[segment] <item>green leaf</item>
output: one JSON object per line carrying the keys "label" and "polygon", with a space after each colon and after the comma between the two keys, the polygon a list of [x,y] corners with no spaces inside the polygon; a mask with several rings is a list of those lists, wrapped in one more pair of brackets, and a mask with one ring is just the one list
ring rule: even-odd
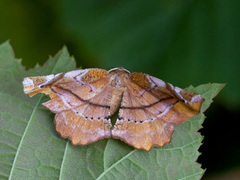
{"label": "green leaf", "polygon": [[[175,131],[171,142],[167,144],[162,148],[155,147],[149,153],[142,150],[137,150],[116,139],[104,139],[86,146],[75,146],[71,145],[70,141],[61,139],[55,130],[53,119],[54,115],[48,110],[42,107],[41,103],[47,101],[48,97],[41,94],[35,96],[31,98],[24,94],[21,83],[24,77],[50,74],[69,71],[75,69],[75,64],[74,59],[70,57],[65,47],[54,57],[50,57],[46,64],[42,67],[37,66],[27,72],[23,67],[20,60],[16,59],[8,41],[0,45],[0,75],[2,80],[0,86],[0,179],[106,179],[199,179],[203,176],[204,171],[196,161],[199,154],[198,150],[201,144],[202,137],[198,132],[205,117],[203,113],[175,127]],[[201,110],[205,110],[212,102],[212,98],[216,96],[223,87],[223,84],[207,84],[196,87],[189,87],[189,90],[199,93],[206,99]]]}

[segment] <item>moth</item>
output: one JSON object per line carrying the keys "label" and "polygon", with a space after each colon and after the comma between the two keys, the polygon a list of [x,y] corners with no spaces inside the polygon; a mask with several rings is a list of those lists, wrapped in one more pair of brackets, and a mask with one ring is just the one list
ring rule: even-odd
{"label": "moth", "polygon": [[[144,73],[134,72],[132,73],[123,68],[113,68],[108,71],[103,69],[92,68],[92,69],[73,70],[69,72],[52,75],[32,77],[27,77],[23,79],[24,92],[31,97],[38,93],[44,93],[49,95],[51,99],[47,102],[43,103],[43,106],[51,110],[55,114],[55,118],[56,131],[64,138],[69,138],[73,145],[85,145],[106,138],[112,137],[121,140],[137,149],[143,149],[148,151],[154,146],[162,147],[171,140],[175,125],[179,124],[199,114],[201,106],[204,100],[200,95],[182,89],[174,86],[157,78]],[[111,117],[118,109],[118,118],[113,126],[111,122]]]}

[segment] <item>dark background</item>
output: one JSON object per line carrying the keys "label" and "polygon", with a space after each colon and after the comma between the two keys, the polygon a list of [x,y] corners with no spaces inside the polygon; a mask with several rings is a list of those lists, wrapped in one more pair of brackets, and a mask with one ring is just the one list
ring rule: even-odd
{"label": "dark background", "polygon": [[214,99],[214,103],[206,113],[207,118],[204,123],[201,132],[205,137],[200,150],[202,154],[198,160],[203,168],[207,168],[204,179],[227,179],[240,177],[240,137],[239,132],[240,110],[240,79],[240,0],[211,0],[207,1],[195,0],[164,0],[151,0],[147,1],[139,0],[128,0],[116,1],[110,0],[68,1],[60,0],[56,1],[52,0],[1,0],[0,5],[0,43],[9,39],[14,49],[17,58],[22,58],[22,63],[28,69],[38,64],[42,65],[50,55],[55,55],[65,44],[69,51],[76,59],[78,67],[86,68],[95,67],[107,69],[120,66],[132,71],[148,73],[182,88],[191,85],[195,86],[209,82],[228,83],[222,92]]}

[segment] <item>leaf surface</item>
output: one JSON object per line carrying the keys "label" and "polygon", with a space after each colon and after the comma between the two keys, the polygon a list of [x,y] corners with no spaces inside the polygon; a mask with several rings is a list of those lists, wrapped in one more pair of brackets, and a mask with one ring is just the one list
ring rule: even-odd
{"label": "leaf surface", "polygon": [[[53,119],[54,115],[40,104],[46,102],[49,98],[41,94],[39,94],[31,98],[23,93],[22,81],[24,77],[50,74],[69,71],[75,69],[75,64],[74,59],[70,57],[65,47],[60,51],[54,57],[50,57],[46,64],[42,67],[37,66],[27,71],[21,66],[21,61],[15,58],[14,53],[8,41],[0,45],[0,75],[2,80],[0,86],[0,179],[88,179],[191,179],[199,179],[203,176],[204,171],[196,161],[199,154],[198,149],[201,144],[202,137],[198,132],[205,117],[202,112],[197,116],[179,125],[175,126],[175,131],[171,142],[167,144],[162,148],[155,147],[149,152],[134,149],[119,140],[113,139],[104,139],[86,146],[75,146],[71,145],[70,141],[61,139],[55,130]],[[206,99],[201,110],[204,111],[212,102],[212,98],[216,96],[223,87],[223,84],[207,84],[196,87],[190,87],[187,89],[201,94]]]}

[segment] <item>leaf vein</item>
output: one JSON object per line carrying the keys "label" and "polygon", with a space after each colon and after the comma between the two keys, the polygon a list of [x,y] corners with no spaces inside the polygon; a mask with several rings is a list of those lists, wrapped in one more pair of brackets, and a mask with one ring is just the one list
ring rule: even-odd
{"label": "leaf vein", "polygon": [[63,165],[65,161],[66,156],[68,147],[69,145],[69,140],[68,140],[65,147],[63,158],[62,162],[60,168],[61,166],[59,176],[59,180],[63,179],[62,178],[63,170]]}
{"label": "leaf vein", "polygon": [[96,180],[99,180],[112,169],[118,164],[120,163],[131,155],[136,151],[137,151],[135,148],[134,150],[127,154],[127,155],[120,159],[112,165],[105,171],[101,174],[100,175]]}
{"label": "leaf vein", "polygon": [[9,179],[10,180],[12,178],[14,169],[15,169],[16,163],[16,161],[18,157],[20,150],[22,146],[23,141],[26,135],[26,133],[28,129],[33,118],[33,116],[35,112],[36,111],[39,104],[43,96],[44,95],[41,95],[32,112],[26,127],[22,137],[19,144],[16,154],[14,158],[13,164],[10,172]]}

